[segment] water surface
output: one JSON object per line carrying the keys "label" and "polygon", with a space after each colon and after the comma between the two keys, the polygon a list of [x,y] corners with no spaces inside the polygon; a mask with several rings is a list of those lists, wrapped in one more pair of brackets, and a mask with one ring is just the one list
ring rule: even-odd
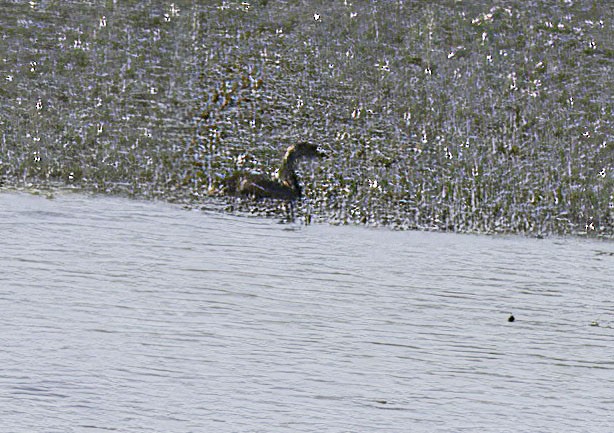
{"label": "water surface", "polygon": [[[509,432],[614,431],[614,325],[613,314],[614,248],[611,243],[576,238],[543,240],[380,230],[351,227],[288,225],[269,220],[182,209],[171,205],[64,193],[52,199],[20,193],[1,193],[0,198],[0,263],[0,326],[0,430],[15,432],[271,432],[409,432]],[[512,311],[517,321],[506,321]]]}

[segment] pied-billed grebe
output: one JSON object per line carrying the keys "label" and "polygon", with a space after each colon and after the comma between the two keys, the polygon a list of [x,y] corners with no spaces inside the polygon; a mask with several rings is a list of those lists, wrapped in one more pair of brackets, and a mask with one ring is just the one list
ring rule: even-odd
{"label": "pied-billed grebe", "polygon": [[260,173],[238,172],[224,179],[225,193],[233,195],[244,195],[251,196],[255,198],[270,198],[291,201],[301,198],[302,192],[297,175],[295,170],[297,161],[304,158],[316,158],[326,156],[323,152],[318,149],[318,146],[305,142],[301,142],[294,145],[289,146],[284,156],[280,167],[275,176],[271,177]]}

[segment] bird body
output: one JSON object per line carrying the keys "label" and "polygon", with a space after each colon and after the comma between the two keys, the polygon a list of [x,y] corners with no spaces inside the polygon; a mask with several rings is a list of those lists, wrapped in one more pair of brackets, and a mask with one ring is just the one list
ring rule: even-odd
{"label": "bird body", "polygon": [[268,198],[293,201],[302,197],[302,191],[296,171],[296,165],[299,160],[304,159],[315,158],[324,156],[324,153],[319,150],[317,146],[309,143],[302,142],[295,145],[289,146],[284,156],[280,167],[276,175],[271,177],[260,173],[241,172],[237,172],[228,177],[224,181],[224,189],[227,194],[251,196],[257,199]]}
{"label": "bird body", "polygon": [[287,200],[293,200],[300,197],[301,192],[296,190],[294,186],[281,182],[278,180],[259,173],[237,172],[225,179],[225,190],[228,194],[235,195],[240,195],[251,196],[257,199],[265,198],[269,198]]}

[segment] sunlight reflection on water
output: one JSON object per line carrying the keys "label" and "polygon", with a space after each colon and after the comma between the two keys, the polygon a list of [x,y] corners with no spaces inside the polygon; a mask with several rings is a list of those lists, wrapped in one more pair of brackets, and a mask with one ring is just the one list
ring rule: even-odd
{"label": "sunlight reflection on water", "polygon": [[[515,431],[612,431],[613,341],[611,290],[614,273],[612,243],[577,239],[526,239],[380,230],[351,227],[281,225],[277,221],[184,210],[171,205],[60,193],[54,200],[20,193],[0,194],[2,236],[0,291],[2,334],[0,389],[2,431],[128,431],[132,432],[239,431]],[[512,311],[518,321],[506,322]]]}

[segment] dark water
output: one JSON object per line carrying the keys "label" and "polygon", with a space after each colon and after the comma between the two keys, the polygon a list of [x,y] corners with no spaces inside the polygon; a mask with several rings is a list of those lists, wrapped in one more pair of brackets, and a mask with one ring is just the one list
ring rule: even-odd
{"label": "dark water", "polygon": [[[310,432],[485,432],[614,432],[614,328],[612,297],[614,249],[611,243],[574,239],[503,238],[379,230],[350,227],[282,225],[275,221],[185,210],[169,205],[63,193],[52,199],[20,193],[4,193],[0,195],[1,248],[0,301],[0,430],[10,432],[258,432],[281,431]],[[513,324],[506,321],[511,311],[517,319]]]}

